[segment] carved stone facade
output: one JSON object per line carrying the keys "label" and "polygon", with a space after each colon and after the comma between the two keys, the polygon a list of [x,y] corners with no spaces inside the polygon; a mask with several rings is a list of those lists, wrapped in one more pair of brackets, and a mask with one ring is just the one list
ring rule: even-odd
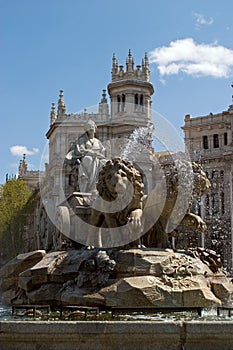
{"label": "carved stone facade", "polygon": [[201,163],[212,185],[210,191],[204,195],[201,201],[194,203],[193,211],[200,215],[207,224],[208,228],[204,241],[205,246],[214,249],[221,254],[224,260],[224,265],[232,270],[232,262],[233,256],[232,252],[233,232],[233,210],[232,206],[233,200],[232,180],[233,172],[233,103],[227,110],[217,114],[210,113],[209,115],[194,118],[190,115],[186,115],[185,120],[184,131],[186,148],[190,155],[192,161],[196,161]]}

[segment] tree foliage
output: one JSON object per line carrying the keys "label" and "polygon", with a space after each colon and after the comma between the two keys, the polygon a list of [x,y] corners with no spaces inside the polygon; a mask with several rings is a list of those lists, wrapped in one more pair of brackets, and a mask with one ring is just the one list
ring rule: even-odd
{"label": "tree foliage", "polygon": [[0,249],[1,257],[7,257],[11,255],[17,254],[21,249],[22,242],[21,235],[25,220],[24,210],[32,194],[29,190],[26,184],[23,180],[19,179],[12,179],[3,185],[0,201]]}
{"label": "tree foliage", "polygon": [[0,232],[3,232],[4,230],[12,221],[24,206],[30,198],[31,194],[26,184],[23,180],[19,179],[14,179],[7,182],[3,187],[2,196],[0,200]]}

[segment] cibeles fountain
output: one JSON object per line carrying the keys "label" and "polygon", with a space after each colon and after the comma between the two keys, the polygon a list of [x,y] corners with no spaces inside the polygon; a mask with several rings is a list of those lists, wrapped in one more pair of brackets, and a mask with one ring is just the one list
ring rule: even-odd
{"label": "cibeles fountain", "polygon": [[[155,311],[165,312],[225,308],[232,307],[232,282],[222,265],[220,257],[214,251],[203,248],[203,239],[207,225],[199,216],[190,212],[193,198],[200,198],[210,187],[210,183],[200,165],[191,161],[185,152],[168,152],[155,153],[152,147],[153,124],[136,129],[117,155],[111,156],[111,142],[104,145],[95,137],[96,125],[93,120],[87,120],[85,131],[67,150],[61,162],[59,203],[53,203],[50,194],[50,182],[46,177],[41,179],[41,197],[53,228],[52,233],[40,238],[40,249],[19,255],[0,270],[0,285],[2,302],[9,305],[30,311],[48,306],[53,310],[70,310],[69,317],[73,317],[83,310],[98,310],[101,314],[131,312],[147,314]],[[198,327],[185,321],[145,322],[141,319],[132,322],[114,318],[71,321],[70,319],[42,321],[40,317],[35,321],[1,322],[0,337],[6,349],[18,349],[19,340],[21,349],[28,349],[27,344],[34,350],[38,346],[43,349],[108,349],[110,340],[112,349],[154,349],[155,344],[158,349],[184,349],[188,343],[194,344],[193,350],[211,343],[211,349],[223,348],[222,340],[228,326],[224,325],[224,332],[220,331],[219,324],[206,328],[202,322]],[[72,192],[67,194],[62,186],[64,177],[68,178],[72,187]],[[229,329],[227,342],[233,343]]]}
{"label": "cibeles fountain", "polygon": [[[45,196],[48,192],[44,180],[41,185],[41,193],[54,227],[52,240],[47,238],[42,249],[18,256],[3,267],[1,274],[2,302],[9,304],[48,304],[52,307],[79,306],[99,307],[102,311],[114,308],[142,309],[151,308],[182,309],[195,307],[208,308],[231,305],[232,301],[232,284],[222,266],[221,259],[215,252],[199,246],[191,247],[179,240],[183,230],[190,229],[198,242],[202,242],[201,238],[204,233],[206,226],[202,219],[190,211],[193,196],[200,197],[209,189],[210,183],[200,165],[190,161],[185,153],[164,152],[160,158],[152,157],[151,143],[153,130],[151,124],[147,127],[135,129],[121,153],[117,158],[106,157],[106,149],[99,139],[95,137],[96,125],[93,120],[87,120],[84,133],[68,150],[63,161],[61,173],[69,173],[74,182],[75,190],[51,211],[51,201]],[[144,169],[139,165],[142,158],[147,165]]]}

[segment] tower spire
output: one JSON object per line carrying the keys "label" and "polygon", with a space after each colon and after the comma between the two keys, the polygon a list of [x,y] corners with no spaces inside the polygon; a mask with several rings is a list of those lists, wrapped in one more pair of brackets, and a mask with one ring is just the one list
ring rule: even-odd
{"label": "tower spire", "polygon": [[115,76],[117,74],[118,70],[118,62],[116,58],[115,53],[113,53],[112,64],[112,76]]}
{"label": "tower spire", "polygon": [[58,104],[58,117],[63,116],[66,114],[66,107],[65,103],[63,99],[63,90],[60,90]]}
{"label": "tower spire", "polygon": [[126,72],[133,72],[134,70],[134,61],[133,57],[131,53],[131,51],[129,48],[128,58],[127,56],[126,63]]}
{"label": "tower spire", "polygon": [[20,163],[18,171],[19,173],[19,178],[20,178],[24,175],[25,175],[28,169],[28,165],[26,159],[26,154],[23,154],[23,160],[20,160]]}
{"label": "tower spire", "polygon": [[55,109],[55,103],[52,103],[50,115],[50,125],[52,125],[55,121],[57,117]]}
{"label": "tower spire", "polygon": [[102,90],[102,98],[100,103],[99,104],[99,113],[101,114],[108,115],[109,113],[108,103],[107,101],[106,90],[104,90],[106,89]]}
{"label": "tower spire", "polygon": [[144,61],[145,67],[144,65],[145,73],[145,77],[146,81],[148,81],[149,83],[150,79],[150,72],[149,65],[149,61],[148,56],[146,51],[145,54]]}
{"label": "tower spire", "polygon": [[103,91],[102,89],[102,96],[101,103],[107,103],[106,92],[105,88]]}
{"label": "tower spire", "polygon": [[143,80],[149,83],[150,81],[150,76],[149,61],[147,53],[146,52],[143,58],[142,57],[142,61],[141,65],[137,65],[134,70],[134,58],[132,54],[131,49],[129,49],[126,58],[126,67],[124,71],[124,66],[120,64],[119,66],[114,52],[112,62],[112,82],[121,81],[125,79],[136,80]]}

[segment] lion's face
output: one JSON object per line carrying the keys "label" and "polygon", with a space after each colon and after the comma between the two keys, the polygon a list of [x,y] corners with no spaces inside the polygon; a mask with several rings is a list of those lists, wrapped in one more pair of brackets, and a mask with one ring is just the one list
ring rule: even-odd
{"label": "lion's face", "polygon": [[108,174],[105,179],[106,187],[109,192],[113,195],[117,195],[119,197],[123,196],[127,190],[129,186],[129,180],[128,180],[126,172],[121,169],[115,169],[113,168]]}
{"label": "lion's face", "polygon": [[97,185],[97,189],[101,197],[107,200],[113,200],[120,197],[121,199],[126,193],[130,193],[134,197],[142,198],[143,194],[143,187],[144,187],[141,176],[138,170],[134,168],[133,164],[125,160],[118,158],[114,158],[116,159],[109,160],[102,169],[99,175],[99,180]]}

